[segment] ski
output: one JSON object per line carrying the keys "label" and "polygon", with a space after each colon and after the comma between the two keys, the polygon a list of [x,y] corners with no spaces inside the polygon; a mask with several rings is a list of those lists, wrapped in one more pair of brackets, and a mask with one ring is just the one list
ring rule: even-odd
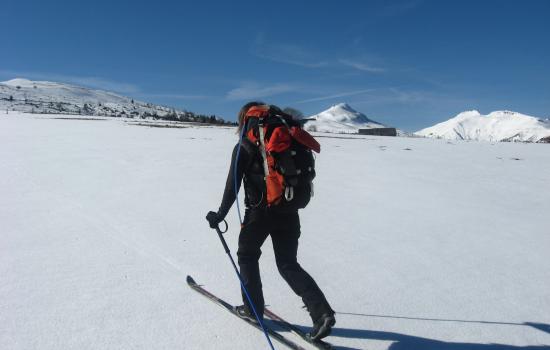
{"label": "ski", "polygon": [[[194,290],[207,298],[231,313],[240,319],[259,330],[262,331],[262,329],[260,325],[254,322],[240,317],[236,312],[234,306],[219,298],[205,289],[201,286],[197,284],[191,276],[187,276],[187,284]],[[264,325],[269,336],[284,345],[291,349],[296,350],[306,350],[306,349],[277,332],[270,328]]]}
{"label": "ski", "polygon": [[310,336],[298,327],[288,322],[270,310],[266,308],[264,310],[264,314],[279,325],[287,330],[303,339],[305,341],[319,349],[326,350],[334,349],[333,348],[332,344],[329,343],[322,340],[314,340],[309,337]]}

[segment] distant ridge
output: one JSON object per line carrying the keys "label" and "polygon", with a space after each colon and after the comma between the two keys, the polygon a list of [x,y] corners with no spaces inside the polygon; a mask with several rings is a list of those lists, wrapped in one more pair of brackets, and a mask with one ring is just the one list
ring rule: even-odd
{"label": "distant ridge", "polygon": [[206,122],[217,123],[224,123],[223,119],[210,115],[199,115],[192,112],[158,105],[137,100],[111,92],[63,83],[44,81],[36,81],[20,78],[0,82],[0,110],[9,110],[34,113],[65,114],[92,116],[101,116],[139,118],[157,118],[171,120]]}
{"label": "distant ridge", "polygon": [[492,112],[487,115],[483,115],[476,110],[462,112],[453,118],[446,121],[421,130],[414,134],[425,137],[440,138],[454,140],[464,140],[487,141],[496,142],[500,141],[505,142],[542,142],[550,136],[550,120],[546,119],[541,119],[534,117],[511,111],[496,111]]}

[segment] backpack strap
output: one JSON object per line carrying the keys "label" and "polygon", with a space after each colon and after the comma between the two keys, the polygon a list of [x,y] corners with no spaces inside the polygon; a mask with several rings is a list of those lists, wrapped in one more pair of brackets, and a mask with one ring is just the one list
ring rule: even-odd
{"label": "backpack strap", "polygon": [[249,159],[246,165],[245,164],[245,169],[249,169],[251,165],[254,161],[257,156],[258,151],[258,147],[251,141],[246,137],[243,137],[243,139],[241,145],[248,155],[248,159]]}
{"label": "backpack strap", "polygon": [[264,136],[263,118],[260,118],[259,123],[259,139],[260,143],[259,147],[263,162],[264,174],[266,178],[269,176],[269,169],[267,159],[266,149],[265,147]]}

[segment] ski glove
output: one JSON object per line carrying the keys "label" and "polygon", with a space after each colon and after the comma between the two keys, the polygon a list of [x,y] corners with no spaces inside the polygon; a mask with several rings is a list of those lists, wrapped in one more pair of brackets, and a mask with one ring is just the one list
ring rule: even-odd
{"label": "ski glove", "polygon": [[216,212],[211,211],[206,215],[206,219],[209,223],[210,227],[214,229],[218,227],[218,224],[224,220],[224,218]]}

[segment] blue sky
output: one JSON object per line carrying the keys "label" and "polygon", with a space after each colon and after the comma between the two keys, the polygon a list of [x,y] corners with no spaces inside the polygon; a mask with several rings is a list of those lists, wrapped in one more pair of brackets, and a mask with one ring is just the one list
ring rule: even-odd
{"label": "blue sky", "polygon": [[69,82],[115,91],[142,100],[220,116],[232,121],[240,106],[249,100],[260,99],[266,102],[300,109],[307,115],[319,112],[336,103],[344,102],[378,121],[412,131],[443,121],[464,110],[477,109],[484,114],[501,108],[541,117],[550,117],[550,1],[464,1],[401,0],[397,1],[191,1],[79,1],[4,0],[0,10],[0,27],[4,35],[0,49],[0,80],[18,77]]}

